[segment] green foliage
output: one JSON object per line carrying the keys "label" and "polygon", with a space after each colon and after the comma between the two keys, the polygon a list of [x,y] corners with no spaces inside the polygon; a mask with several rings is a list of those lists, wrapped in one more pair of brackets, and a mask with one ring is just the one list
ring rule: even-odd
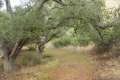
{"label": "green foliage", "polygon": [[21,57],[20,62],[22,65],[29,65],[30,66],[40,64],[41,62],[40,58],[39,58],[37,53],[34,53],[34,51],[26,51],[26,53],[25,51]]}
{"label": "green foliage", "polygon": [[[105,21],[102,21],[103,19],[104,2],[101,0],[81,0],[68,1],[66,0],[65,2],[71,5],[66,7],[65,5],[64,9],[65,13],[64,13],[67,17],[70,16],[73,18],[71,19],[70,19],[69,23],[68,23],[71,28],[72,26],[75,30],[75,35],[74,35],[69,38],[73,38],[72,39],[67,40],[71,42],[68,43],[72,43],[69,45],[73,44],[71,45],[87,45],[90,41],[91,43],[91,39],[94,42],[99,42],[100,38],[99,33],[98,35],[98,31],[96,31],[96,25],[100,23],[102,23]],[[66,42],[66,39],[65,40]]]}
{"label": "green foliage", "polygon": [[71,35],[67,35],[62,37],[58,42],[55,42],[56,47],[57,46],[78,45],[88,45],[91,40],[96,42],[99,41],[98,35],[96,35],[97,32],[95,28],[98,23],[104,22],[105,21],[101,21],[103,17],[103,12],[104,4],[103,0],[71,0],[73,1],[68,0],[64,0],[64,6],[60,4],[56,3],[52,1],[49,1],[42,5],[44,5],[40,10],[39,8],[40,4],[39,3],[40,1],[35,0],[35,1],[33,0],[33,5],[24,8],[20,7],[17,7],[14,12],[14,16],[11,17],[8,13],[4,14],[1,14],[0,19],[1,20],[0,25],[0,35],[1,39],[5,39],[14,43],[20,39],[29,38],[31,43],[34,42],[38,41],[40,38],[47,35],[48,38],[53,39],[62,35],[67,31],[68,31],[72,28],[70,27],[74,28],[74,30]]}
{"label": "green foliage", "polygon": [[[74,42],[76,42],[75,45],[83,46],[87,46],[91,41],[91,40],[90,36],[86,33],[80,33],[82,34],[77,35],[79,34],[76,34],[77,38],[76,36]],[[74,39],[74,38],[73,37],[73,39]],[[74,46],[74,43],[73,44]]]}
{"label": "green foliage", "polygon": [[[10,20],[10,16],[6,13],[4,12],[0,12],[0,35],[1,39],[12,39],[8,36],[12,34],[8,33],[10,32],[11,28],[10,29],[11,25]],[[9,26],[9,27],[8,28],[8,26]]]}
{"label": "green foliage", "polygon": [[28,47],[28,51],[35,51],[36,49],[36,45],[35,44],[32,44],[27,46]]}
{"label": "green foliage", "polygon": [[[14,14],[14,15],[12,18],[9,16],[6,16],[7,15],[9,14],[5,13],[7,14],[4,16],[3,14],[0,18],[1,20],[2,18],[0,26],[3,29],[0,29],[1,36],[5,37],[8,40],[16,42],[17,40],[25,38],[29,38],[33,41],[35,41],[39,39],[40,37],[46,35],[44,34],[49,34],[47,35],[51,36],[51,34],[55,34],[59,33],[58,35],[62,32],[64,32],[64,29],[71,27],[77,28],[77,31],[80,32],[90,32],[89,30],[88,23],[93,24],[91,25],[98,23],[98,16],[101,16],[101,6],[103,6],[102,1],[100,0],[78,0],[70,1],[66,0],[63,2],[67,5],[66,6],[62,6],[54,3],[55,2],[49,1],[48,3],[44,4],[44,6],[40,11],[39,8],[34,5],[30,7],[24,7],[26,8],[18,7],[16,8]],[[5,22],[7,23],[4,23]]]}
{"label": "green foliage", "polygon": [[55,41],[54,42],[55,47],[63,47],[71,45],[74,46],[84,46],[88,45],[91,41],[91,40],[90,36],[86,33],[75,33],[73,28],[71,28],[71,29],[67,31],[67,32],[64,36],[60,38]]}
{"label": "green foliage", "polygon": [[59,40],[54,42],[54,46],[58,48],[63,47],[70,45],[71,45],[70,38],[67,38],[65,37]]}

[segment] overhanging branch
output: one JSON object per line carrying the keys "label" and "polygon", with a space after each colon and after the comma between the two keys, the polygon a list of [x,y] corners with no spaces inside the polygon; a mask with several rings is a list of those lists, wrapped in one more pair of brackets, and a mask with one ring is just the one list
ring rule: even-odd
{"label": "overhanging branch", "polygon": [[37,9],[41,10],[46,2],[50,1],[48,0],[43,0],[39,6],[39,8]]}
{"label": "overhanging branch", "polygon": [[63,6],[67,5],[66,4],[62,2],[64,1],[60,0],[52,0],[55,2]]}
{"label": "overhanging branch", "polygon": [[77,20],[75,19],[79,20],[84,19],[77,16],[69,16],[71,17],[66,17],[61,20],[58,24],[52,27],[49,27],[48,30],[54,29],[58,29],[57,28],[63,25],[63,23],[69,22],[69,20]]}

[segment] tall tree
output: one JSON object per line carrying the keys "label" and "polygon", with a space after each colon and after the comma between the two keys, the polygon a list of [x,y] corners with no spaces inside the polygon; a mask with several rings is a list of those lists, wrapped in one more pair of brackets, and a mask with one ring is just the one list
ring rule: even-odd
{"label": "tall tree", "polygon": [[[4,34],[4,38],[1,39],[1,45],[4,55],[4,70],[7,71],[12,71],[16,68],[15,63],[15,61],[17,57],[20,52],[21,49],[25,43],[25,39],[21,39],[15,42],[13,42],[7,38],[6,39]],[[13,20],[12,22],[13,15],[12,6],[11,8],[10,0],[5,0],[6,4],[7,12],[10,16],[8,16],[8,20],[7,21],[11,24],[9,25],[7,25],[9,29],[13,26],[9,26],[12,24]]]}
{"label": "tall tree", "polygon": [[12,12],[12,8],[11,5],[10,0],[5,0],[7,10],[11,15],[13,11]]}

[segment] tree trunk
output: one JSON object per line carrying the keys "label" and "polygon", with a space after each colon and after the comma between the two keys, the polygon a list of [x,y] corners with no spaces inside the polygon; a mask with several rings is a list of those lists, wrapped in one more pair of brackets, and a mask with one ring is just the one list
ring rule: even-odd
{"label": "tree trunk", "polygon": [[16,69],[16,64],[15,63],[16,59],[20,52],[22,48],[26,42],[26,39],[22,39],[22,40],[17,41],[15,45],[14,43],[14,45],[11,49],[7,47],[12,47],[10,46],[6,47],[7,45],[5,42],[3,48],[4,58],[4,70],[7,72],[15,71]]}
{"label": "tree trunk", "polygon": [[8,58],[4,58],[4,71],[7,72],[11,72],[16,70],[16,68],[15,59],[11,58],[7,59]]}
{"label": "tree trunk", "polygon": [[45,45],[40,46],[42,45],[38,44],[36,50],[40,60],[41,60],[43,56],[44,46]]}
{"label": "tree trunk", "polygon": [[7,11],[8,12],[12,15],[13,15],[13,13],[11,5],[10,0],[5,0]]}

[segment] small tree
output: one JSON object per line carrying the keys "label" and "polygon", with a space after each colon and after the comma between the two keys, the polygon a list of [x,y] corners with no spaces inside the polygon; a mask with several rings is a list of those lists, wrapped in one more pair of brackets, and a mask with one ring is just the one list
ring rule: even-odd
{"label": "small tree", "polygon": [[[15,67],[16,67],[15,62],[15,61],[19,54],[22,48],[25,44],[33,43],[37,43],[38,45],[38,52],[41,53],[42,53],[45,44],[52,39],[58,36],[58,33],[64,32],[60,30],[63,28],[61,27],[58,28],[59,25],[60,27],[61,20],[59,20],[63,18],[58,19],[52,16],[55,14],[51,13],[51,12],[47,14],[43,14],[46,12],[52,10],[47,8],[49,7],[44,7],[44,10],[43,7],[44,2],[37,6],[33,5],[30,4],[30,5],[24,8],[20,7],[16,8],[17,9],[13,12],[10,4],[10,0],[6,0],[7,12],[8,13],[1,12],[1,16],[0,17],[1,21],[0,24],[1,28],[0,33],[1,41],[0,39],[1,47],[2,51],[3,49],[4,57],[4,70],[7,71],[14,71]],[[44,36],[44,40],[43,42],[43,38]],[[53,31],[54,29],[54,33]]]}

